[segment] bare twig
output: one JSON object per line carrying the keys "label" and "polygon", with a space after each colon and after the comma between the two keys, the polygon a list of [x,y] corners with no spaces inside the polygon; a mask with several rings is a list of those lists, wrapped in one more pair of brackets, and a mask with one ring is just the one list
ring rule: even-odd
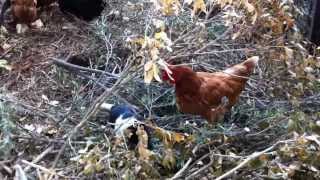
{"label": "bare twig", "polygon": [[95,73],[103,74],[114,77],[115,78],[119,78],[119,75],[111,73],[104,71],[101,70],[88,68],[76,65],[69,63],[64,60],[56,58],[51,57],[50,59],[52,59],[54,64],[58,66],[60,66],[66,68],[66,69],[74,71],[79,70]]}
{"label": "bare twig", "polygon": [[[31,162],[32,163],[34,164],[39,162],[40,161],[48,154],[54,149],[54,146],[51,146],[44,151]],[[31,166],[29,165],[27,166],[23,169],[25,172],[26,172],[30,170]]]}
{"label": "bare twig", "polygon": [[202,172],[210,167],[211,167],[211,166],[214,162],[213,158],[211,156],[211,158],[210,162],[206,165],[202,167],[195,172],[190,175],[184,179],[188,180],[195,178],[194,177],[198,175]]}
{"label": "bare twig", "polygon": [[[61,144],[65,142],[66,141],[61,138],[62,139],[51,139],[43,137],[44,138],[40,137],[36,137],[32,136],[34,137],[23,136],[15,135],[10,136],[14,139],[25,139],[38,141],[50,143],[59,143]],[[72,144],[86,144],[86,142],[84,141],[73,141]]]}
{"label": "bare twig", "polygon": [[132,77],[127,77],[128,73],[129,75],[129,70],[131,66],[131,64],[129,64],[127,69],[123,71],[117,81],[113,86],[113,87],[104,91],[104,93],[97,98],[90,107],[86,113],[83,117],[79,124],[70,132],[66,139],[66,141],[61,148],[52,165],[52,169],[55,167],[65,149],[66,149],[68,143],[81,128],[89,119],[92,115],[94,115],[97,110],[98,110],[100,106],[111,93],[115,91],[116,92],[117,91],[117,87],[121,84],[121,82],[125,81],[124,79],[127,78],[126,80],[127,81]]}
{"label": "bare twig", "polygon": [[63,178],[67,178],[66,176],[59,174],[54,171],[51,170],[39,165],[33,163],[25,160],[21,160],[21,162],[29,166],[34,168],[39,169],[49,174],[59,176]]}
{"label": "bare twig", "polygon": [[[184,166],[171,178],[169,179],[171,180],[173,180],[177,179],[183,175],[183,174],[187,169],[193,160],[193,157],[190,157]],[[192,151],[193,154],[198,150],[199,146],[197,145]]]}
{"label": "bare twig", "polygon": [[28,104],[24,102],[18,101],[20,100],[13,99],[9,97],[5,96],[1,94],[0,95],[0,100],[5,101],[12,103],[16,105],[19,105],[23,107],[29,111],[31,111],[40,116],[49,118],[50,119],[54,121],[55,122],[59,122],[59,119],[58,119],[52,115],[44,112],[39,109]]}
{"label": "bare twig", "polygon": [[294,141],[292,140],[288,140],[284,141],[279,141],[270,147],[262,151],[258,152],[256,152],[247,157],[247,158],[238,165],[232,169],[220,176],[215,179],[216,180],[221,180],[228,177],[234,173],[238,170],[242,168],[248,164],[251,161],[268,152],[272,150],[278,146],[278,145],[287,143],[292,142]]}
{"label": "bare twig", "polygon": [[[76,73],[80,76],[92,81],[93,82],[102,88],[106,90],[108,89],[107,87],[95,79],[91,77],[81,73]],[[134,105],[129,102],[124,98],[120,96],[117,92],[113,92],[111,93],[126,104],[129,105],[134,108],[138,109],[138,107]]]}
{"label": "bare twig", "polygon": [[175,59],[189,57],[195,56],[210,55],[220,53],[226,53],[231,52],[229,53],[240,52],[251,52],[258,51],[258,49],[252,49],[244,48],[240,48],[242,49],[237,49],[221,50],[216,51],[202,52],[197,52],[191,53],[180,55],[178,55],[170,57],[170,60]]}

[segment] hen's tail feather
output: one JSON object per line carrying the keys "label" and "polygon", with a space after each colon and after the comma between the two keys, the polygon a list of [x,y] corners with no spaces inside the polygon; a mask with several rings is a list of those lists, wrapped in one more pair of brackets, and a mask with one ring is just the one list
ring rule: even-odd
{"label": "hen's tail feather", "polygon": [[239,64],[233,66],[229,68],[224,71],[225,73],[232,74],[238,76],[243,76],[247,77],[251,74],[253,73],[254,69],[258,63],[259,59],[259,57],[258,56],[254,56],[250,58],[249,58],[243,62]]}
{"label": "hen's tail feather", "polygon": [[241,63],[242,65],[246,67],[246,68],[250,73],[251,74],[254,70],[255,66],[258,64],[259,58],[258,56],[254,56],[250,58],[249,58],[245,61]]}

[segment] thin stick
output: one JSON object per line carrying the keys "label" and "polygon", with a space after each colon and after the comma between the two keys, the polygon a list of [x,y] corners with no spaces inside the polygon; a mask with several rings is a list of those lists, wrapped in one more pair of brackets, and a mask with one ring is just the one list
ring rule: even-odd
{"label": "thin stick", "polygon": [[276,147],[281,144],[288,143],[288,142],[292,142],[295,140],[288,140],[286,141],[279,141],[270,147],[262,151],[258,152],[256,152],[247,157],[245,160],[235,167],[222,175],[216,178],[215,180],[221,180],[230,176],[238,170],[242,168],[248,164],[251,161],[268,152],[269,151],[273,150]]}
{"label": "thin stick", "polygon": [[[170,57],[170,60],[181,58],[191,57],[193,56],[210,55],[219,53],[238,52],[245,52],[243,51],[247,52],[258,51],[257,49],[252,49],[244,48],[240,48],[242,49],[238,49],[222,50],[215,51],[203,52],[197,52],[191,53],[180,55],[178,55]],[[260,51],[262,51],[261,49]]]}
{"label": "thin stick", "polygon": [[100,70],[88,68],[72,64],[60,59],[51,57],[50,59],[52,59],[54,64],[58,66],[61,66],[67,69],[75,71],[73,70],[82,70],[84,71],[96,73],[103,74],[114,77],[115,78],[119,78],[119,75],[118,75],[111,73]]}
{"label": "thin stick", "polygon": [[[177,179],[182,176],[182,175],[187,169],[193,160],[193,159],[194,158],[190,157],[185,165],[171,178],[168,180],[173,180]],[[195,154],[199,147],[198,144],[192,151],[193,154]]]}
{"label": "thin stick", "polygon": [[[59,66],[60,66],[80,76],[92,81],[96,84],[105,89],[107,89],[108,88],[101,83],[96,80],[97,79],[92,78],[89,76],[74,70],[82,70],[95,73],[103,74],[111,76],[115,78],[115,79],[119,78],[119,76],[115,74],[103,71],[100,70],[87,68],[69,63],[63,60],[55,58],[51,58],[56,65]],[[119,93],[113,92],[111,93],[114,95],[125,103],[137,109],[137,107],[129,102],[118,94]]]}
{"label": "thin stick", "polygon": [[[54,149],[54,146],[51,146],[44,151],[31,162],[32,163],[34,164],[39,162],[40,161],[48,154]],[[26,172],[30,170],[31,166],[29,165],[27,166],[23,169],[25,172]]]}
{"label": "thin stick", "polygon": [[210,162],[206,165],[202,167],[195,172],[190,175],[184,179],[188,180],[192,179],[199,174],[210,167],[211,167],[211,166],[214,162],[213,158],[211,156],[211,158]]}
{"label": "thin stick", "polygon": [[184,173],[191,163],[193,159],[191,158],[189,158],[187,162],[172,178],[170,178],[170,180],[174,180],[177,179],[182,176],[183,172]]}
{"label": "thin stick", "polygon": [[23,107],[28,110],[33,112],[40,116],[45,117],[46,117],[52,120],[56,123],[60,121],[60,120],[53,116],[53,115],[43,112],[37,108],[30,105],[26,103],[22,102],[18,100],[12,99],[8,97],[1,94],[0,95],[0,100],[5,101],[12,103],[16,105],[19,105]]}
{"label": "thin stick", "polygon": [[52,175],[56,175],[64,178],[68,178],[66,176],[59,174],[58,174],[55,172],[42,166],[35,164],[31,162],[25,160],[21,160],[21,162],[25,164],[34,168],[39,169],[47,173]]}
{"label": "thin stick", "polygon": [[[65,142],[66,141],[61,138],[62,139],[52,139],[41,137],[33,137],[23,136],[15,135],[11,135],[12,138],[16,139],[20,139],[33,140],[45,142],[50,143],[59,143],[61,144]],[[88,144],[84,141],[73,141],[72,144],[83,144],[81,145],[85,144],[83,145]]]}
{"label": "thin stick", "polygon": [[[102,95],[101,95],[95,100],[86,113],[83,117],[79,124],[76,126],[74,128],[69,134],[65,142],[61,148],[54,161],[52,165],[52,170],[56,166],[61,156],[65,150],[69,141],[74,137],[74,136],[82,127],[89,119],[92,115],[94,115],[106,98],[107,97],[113,92],[117,92],[116,88],[120,85],[123,80],[129,73],[129,69],[131,65],[127,65],[130,66],[125,70],[123,71],[121,75],[118,79],[116,83],[110,89],[106,89]],[[127,77],[126,81],[127,81],[132,77]]]}

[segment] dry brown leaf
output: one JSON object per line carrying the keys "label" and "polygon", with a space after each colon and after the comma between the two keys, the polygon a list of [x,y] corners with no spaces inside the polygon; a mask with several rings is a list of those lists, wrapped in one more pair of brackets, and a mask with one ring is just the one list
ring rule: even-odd
{"label": "dry brown leaf", "polygon": [[155,47],[155,46],[151,48],[150,51],[151,59],[155,61],[160,57],[158,56],[160,52],[159,51],[158,47]]}
{"label": "dry brown leaf", "polygon": [[238,38],[241,34],[241,31],[239,31],[235,33],[232,35],[232,40],[234,40]]}
{"label": "dry brown leaf", "polygon": [[184,134],[180,133],[179,133],[168,131],[162,128],[156,127],[155,130],[156,135],[161,139],[163,143],[166,148],[171,148],[174,144],[178,143],[182,143],[187,141],[191,141],[194,139],[192,138],[188,138],[190,137]]}
{"label": "dry brown leaf", "polygon": [[127,42],[134,44],[136,44],[142,46],[145,44],[145,38],[143,38],[139,37],[141,38],[128,39]]}
{"label": "dry brown leaf", "polygon": [[165,148],[165,155],[162,161],[162,165],[166,168],[169,169],[173,169],[176,165],[176,161],[175,156],[172,149],[171,148],[167,148],[166,150]]}
{"label": "dry brown leaf", "polygon": [[[157,48],[160,48],[168,50],[170,52],[172,51],[172,47],[171,49],[172,44],[173,44],[171,40],[168,36],[166,32],[162,31],[161,32],[155,33],[154,37],[156,41],[157,43],[158,41],[158,45]],[[156,56],[156,58],[152,58],[155,60],[160,59],[158,58],[160,57]],[[157,52],[157,55],[160,53],[158,52]]]}
{"label": "dry brown leaf", "polygon": [[254,24],[255,24],[257,20],[258,16],[258,14],[255,7],[251,3],[250,4],[248,0],[242,0],[242,3],[245,9],[251,14],[252,14],[251,20],[253,25]]}
{"label": "dry brown leaf", "polygon": [[251,18],[252,24],[255,24],[258,18],[258,14],[255,10],[255,13],[253,14]]}
{"label": "dry brown leaf", "polygon": [[169,16],[174,15],[178,15],[181,8],[181,5],[179,0],[151,0],[151,3],[152,1],[154,5],[156,10],[160,10],[164,15]]}
{"label": "dry brown leaf", "polygon": [[206,6],[204,0],[194,0],[192,15],[193,17],[196,13],[201,12],[206,12]]}
{"label": "dry brown leaf", "polygon": [[144,67],[144,79],[145,83],[150,84],[154,78],[156,80],[159,82],[163,82],[162,81],[159,75],[160,73],[160,71],[158,65],[152,61],[150,61],[146,63]]}
{"label": "dry brown leaf", "polygon": [[159,69],[157,65],[157,64],[154,63],[153,66],[153,76],[156,81],[161,82],[162,82],[162,81],[159,75],[160,73]]}
{"label": "dry brown leaf", "polygon": [[151,61],[149,61],[145,64],[144,69],[144,79],[145,83],[150,84],[153,79],[154,74],[153,69],[153,62]]}
{"label": "dry brown leaf", "polygon": [[217,0],[217,4],[218,4],[222,7],[223,7],[228,4],[232,4],[233,2],[233,0]]}
{"label": "dry brown leaf", "polygon": [[173,133],[173,136],[172,136],[175,142],[177,143],[184,142],[186,139],[185,135],[181,133]]}
{"label": "dry brown leaf", "polygon": [[294,52],[293,49],[286,47],[284,47],[286,56],[286,60],[290,60],[293,59]]}
{"label": "dry brown leaf", "polygon": [[255,11],[255,7],[250,3],[249,4],[248,0],[243,0],[242,2],[249,13],[251,13]]}
{"label": "dry brown leaf", "polygon": [[139,140],[138,144],[138,148],[139,158],[146,161],[150,160],[151,156],[155,155],[154,154],[153,152],[148,149],[148,138],[149,138],[146,132],[143,127],[144,126],[138,126],[136,134],[138,135]]}

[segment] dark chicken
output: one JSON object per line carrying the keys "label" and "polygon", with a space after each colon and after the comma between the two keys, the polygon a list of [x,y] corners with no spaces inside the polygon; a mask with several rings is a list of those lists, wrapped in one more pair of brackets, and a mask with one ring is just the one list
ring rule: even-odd
{"label": "dark chicken", "polygon": [[240,93],[244,90],[246,82],[253,71],[259,59],[258,57],[253,57],[241,63],[233,66],[221,72],[212,73],[202,72],[194,72],[190,67],[184,66],[169,66],[169,68],[172,72],[172,75],[165,71],[164,70],[162,79],[166,81],[175,86],[176,101],[178,107],[181,112],[197,115],[200,115],[205,118],[211,123],[218,120],[238,101]]}
{"label": "dark chicken", "polygon": [[45,7],[50,5],[57,1],[58,0],[37,0],[37,7]]}
{"label": "dark chicken", "polygon": [[100,16],[105,7],[105,2],[102,0],[58,0],[59,7],[61,11],[75,15],[77,17],[86,21],[90,21],[99,16]]}
{"label": "dark chicken", "polygon": [[[38,7],[45,7],[51,4],[57,0],[5,0],[5,1],[1,9],[0,20],[0,25],[3,25],[4,21],[4,15],[7,10],[11,7],[14,19],[17,24],[17,32],[19,33],[25,30],[20,29],[27,29],[27,26],[31,25],[36,26],[42,26],[42,22],[36,20],[38,19],[37,10]],[[104,0],[58,0],[59,7],[61,11],[72,14],[77,17],[86,21],[90,21],[97,17],[101,15],[102,11],[104,10],[105,4]],[[34,24],[35,20],[37,23]]]}

